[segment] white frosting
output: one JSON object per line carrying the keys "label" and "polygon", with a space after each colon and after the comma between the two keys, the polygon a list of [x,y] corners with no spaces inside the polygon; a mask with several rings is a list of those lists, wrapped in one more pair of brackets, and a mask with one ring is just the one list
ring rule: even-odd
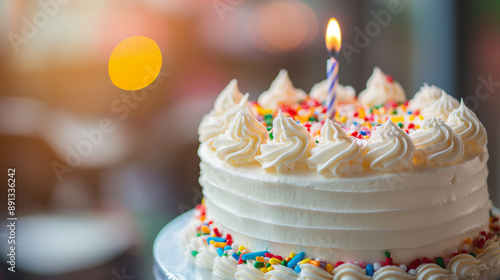
{"label": "white frosting", "polygon": [[358,97],[358,101],[362,104],[368,106],[375,106],[380,105],[389,101],[400,102],[406,101],[405,93],[403,89],[399,83],[395,81],[389,81],[386,75],[376,66],[371,76],[368,80],[366,85],[366,89],[361,92]]}
{"label": "white frosting", "polygon": [[458,279],[462,279],[468,277],[478,277],[480,272],[486,269],[486,265],[479,260],[475,258],[468,254],[459,254],[452,258],[450,262],[447,266],[447,269],[457,275]]}
{"label": "white frosting", "polygon": [[400,268],[401,267],[389,265],[391,266],[385,266],[379,269],[374,273],[373,278],[375,280],[412,280],[416,278]]}
{"label": "white frosting", "polygon": [[194,262],[195,257],[193,257],[192,252],[195,251],[199,252],[201,249],[208,246],[207,241],[206,243],[206,238],[194,236],[190,238],[190,240],[186,246],[186,249],[184,255],[187,260],[193,260]]}
{"label": "white frosting", "polygon": [[284,116],[280,111],[277,116],[273,121],[273,139],[269,141],[265,144],[261,145],[261,155],[256,157],[256,160],[262,164],[262,169],[269,171],[277,170],[280,173],[295,169],[296,164],[305,163],[310,151],[312,144],[311,136],[303,126],[295,122],[292,118]]}
{"label": "white frosting", "polygon": [[338,177],[344,175],[350,174],[354,172],[360,172],[364,169],[361,164],[361,158],[363,150],[362,146],[353,136],[348,136],[342,127],[329,119],[327,119],[321,130],[321,137],[318,145],[311,150],[311,155],[307,160],[309,167],[317,170],[318,174],[325,175],[333,175]]}
{"label": "white frosting", "polygon": [[199,138],[199,142],[204,142],[208,145],[212,147],[214,141],[218,139],[221,134],[224,134],[228,127],[229,123],[236,115],[240,111],[248,111],[248,94],[245,94],[241,99],[239,103],[225,109],[226,111],[221,114],[217,113],[216,114],[217,110],[213,110],[208,114],[204,116],[201,122],[198,130]]}
{"label": "white frosting", "polygon": [[450,113],[446,122],[461,138],[465,148],[465,152],[481,152],[487,144],[487,137],[486,130],[473,111],[466,107],[462,99],[459,107]]}
{"label": "white frosting", "polygon": [[[287,255],[299,246],[308,256],[319,257],[331,262],[341,259],[364,260],[368,262],[380,261],[381,250],[389,250],[400,263],[408,263],[414,260],[416,255],[432,256],[441,254],[445,249],[455,247],[469,237],[474,239],[478,231],[488,228],[489,210],[489,199],[486,180],[488,174],[486,164],[487,154],[476,156],[456,165],[431,168],[417,167],[412,172],[394,174],[358,173],[353,177],[340,178],[323,176],[303,170],[283,174],[263,172],[258,163],[234,167],[216,157],[214,152],[202,144],[199,151],[201,172],[200,183],[203,187],[207,212],[222,230],[232,234],[234,239],[251,248],[264,248],[275,254]],[[302,238],[312,235],[316,238]]]}
{"label": "white frosting", "polygon": [[233,79],[219,95],[215,101],[214,104],[213,114],[217,116],[221,116],[222,115],[231,108],[235,106],[240,102],[244,95],[239,91],[237,80]]}
{"label": "white frosting", "polygon": [[428,263],[430,264],[423,264],[418,267],[416,271],[416,279],[419,280],[456,280],[457,276],[450,271],[441,267],[436,264],[432,263]]}
{"label": "white frosting", "polygon": [[404,170],[412,167],[412,158],[414,151],[414,146],[409,136],[389,119],[384,124],[376,129],[372,134],[365,149],[365,153],[362,160],[367,163],[373,169],[385,172],[390,171],[394,172]]}
{"label": "white frosting", "polygon": [[266,280],[295,280],[298,278],[298,274],[291,268],[286,267],[288,266],[278,265],[273,265],[273,270],[270,271],[266,273],[265,278],[266,276]]}
{"label": "white frosting", "polygon": [[500,265],[500,248],[499,243],[494,241],[490,239],[490,240],[486,241],[486,242],[483,248],[483,252],[482,252],[477,255],[477,259],[481,260],[486,266],[490,268],[497,267]]}
{"label": "white frosting", "polygon": [[253,266],[252,262],[248,261],[247,264],[238,265],[237,271],[235,275],[234,276],[236,280],[265,280],[265,274]]}
{"label": "white frosting", "polygon": [[329,273],[325,270],[322,268],[309,264],[302,264],[301,266],[300,264],[301,271],[299,275],[299,280],[329,280],[333,279],[333,275]]}
{"label": "white frosting", "polygon": [[421,128],[414,131],[410,134],[416,149],[415,152],[414,157],[417,164],[438,165],[457,163],[463,158],[464,150],[462,142],[459,136],[447,125],[439,118],[433,117],[425,119],[422,123]]}
{"label": "white frosting", "polygon": [[347,263],[339,266],[333,270],[334,280],[368,280],[372,278],[368,276],[367,276],[365,272],[366,271],[362,269],[358,266],[354,264]]}
{"label": "white frosting", "polygon": [[435,86],[434,85],[430,86],[426,83],[424,83],[424,84],[420,89],[409,102],[409,107],[408,105],[409,110],[420,110],[431,105],[433,103],[440,98],[444,91],[440,88]]}
{"label": "white frosting", "polygon": [[259,96],[258,101],[259,105],[265,108],[276,110],[278,109],[280,105],[291,105],[296,103],[306,98],[307,94],[303,91],[295,88],[292,83],[290,79],[286,70],[282,69],[276,78],[271,85],[268,91],[264,92]]}
{"label": "white frosting", "polygon": [[214,246],[205,246],[207,247],[203,247],[199,248],[198,254],[196,255],[195,260],[196,265],[203,268],[211,270],[214,264],[214,260],[218,255]]}
{"label": "white frosting", "polygon": [[[336,102],[341,103],[354,103],[356,100],[356,94],[354,88],[350,86],[344,86],[340,84],[337,84],[336,89]],[[309,94],[310,97],[315,99],[322,103],[326,101],[326,99],[328,92],[328,85],[327,80],[324,80],[315,84],[312,88]]]}
{"label": "white frosting", "polygon": [[441,97],[435,101],[430,105],[426,107],[421,110],[421,115],[427,118],[433,117],[440,118],[444,121],[446,121],[450,113],[454,110],[459,107],[459,102],[453,97],[447,94],[443,90]]}
{"label": "white frosting", "polygon": [[213,145],[216,150],[216,155],[221,159],[235,166],[255,161],[255,156],[260,154],[260,145],[267,142],[267,130],[251,113],[244,111],[240,111],[232,121],[230,122],[228,130],[215,141]]}
{"label": "white frosting", "polygon": [[234,279],[238,264],[236,260],[232,257],[221,256],[217,256],[214,261],[214,264],[212,270],[214,271],[212,272],[213,276],[219,279]]}

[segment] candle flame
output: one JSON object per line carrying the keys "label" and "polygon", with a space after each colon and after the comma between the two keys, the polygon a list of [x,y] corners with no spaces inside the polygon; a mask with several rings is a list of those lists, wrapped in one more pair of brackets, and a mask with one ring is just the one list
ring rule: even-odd
{"label": "candle flame", "polygon": [[341,33],[339,25],[336,19],[335,18],[331,18],[328,23],[328,25],[325,37],[326,46],[331,55],[334,56],[340,51],[341,43]]}

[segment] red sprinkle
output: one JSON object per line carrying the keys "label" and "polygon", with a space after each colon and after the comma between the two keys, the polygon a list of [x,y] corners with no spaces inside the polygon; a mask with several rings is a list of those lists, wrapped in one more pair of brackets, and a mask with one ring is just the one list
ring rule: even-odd
{"label": "red sprinkle", "polygon": [[335,262],[335,267],[337,267],[345,263],[341,261],[340,261],[336,263]]}
{"label": "red sprinkle", "polygon": [[231,239],[232,241],[232,237],[229,233],[227,234],[226,235],[226,239]]}
{"label": "red sprinkle", "polygon": [[485,239],[479,239],[477,242],[477,247],[482,248],[484,247],[485,243]]}
{"label": "red sprinkle", "polygon": [[499,221],[499,217],[495,216],[494,218],[493,216],[492,222],[495,222]]}
{"label": "red sprinkle", "polygon": [[275,256],[273,254],[269,253],[265,253],[265,257],[273,258]]}
{"label": "red sprinkle", "polygon": [[218,228],[214,228],[213,230],[215,235],[218,237],[222,237],[222,235],[219,231]]}
{"label": "red sprinkle", "polygon": [[467,254],[469,253],[465,250],[463,250],[459,253],[462,254]]}
{"label": "red sprinkle", "polygon": [[238,259],[238,264],[242,264],[244,262],[242,258],[241,260],[241,256],[239,260]]}
{"label": "red sprinkle", "polygon": [[393,83],[394,80],[393,80],[392,76],[387,75],[386,78],[388,82]]}
{"label": "red sprinkle", "polygon": [[393,265],[393,261],[392,258],[388,257],[387,256],[385,263],[386,267],[388,265]]}
{"label": "red sprinkle", "polygon": [[408,125],[408,129],[412,129],[416,127],[415,126],[413,123],[411,123]]}
{"label": "red sprinkle", "polygon": [[227,242],[227,245],[231,246],[233,242],[232,239],[227,239],[226,244]]}
{"label": "red sprinkle", "polygon": [[355,130],[352,134],[351,132],[351,136],[357,137],[358,136],[358,132],[356,131]]}
{"label": "red sprinkle", "polygon": [[283,259],[284,258],[278,255],[274,255],[273,257],[282,261]]}
{"label": "red sprinkle", "polygon": [[360,113],[356,111],[353,115],[354,117],[358,117],[359,114]]}
{"label": "red sprinkle", "polygon": [[426,257],[424,257],[423,259],[422,257],[422,262],[425,263],[432,263],[434,262],[430,259]]}

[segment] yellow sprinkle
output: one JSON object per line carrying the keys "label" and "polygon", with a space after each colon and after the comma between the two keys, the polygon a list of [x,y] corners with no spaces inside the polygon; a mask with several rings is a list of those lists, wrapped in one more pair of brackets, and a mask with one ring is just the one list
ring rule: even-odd
{"label": "yellow sprinkle", "polygon": [[267,271],[272,271],[274,268],[271,266],[267,268]]}
{"label": "yellow sprinkle", "polygon": [[332,273],[333,269],[333,265],[328,263],[325,268],[327,272]]}
{"label": "yellow sprinkle", "polygon": [[425,118],[421,115],[419,115],[419,119],[422,120]]}
{"label": "yellow sprinkle", "polygon": [[476,248],[475,252],[476,250],[476,253],[482,253],[483,251],[484,250],[480,248]]}
{"label": "yellow sprinkle", "polygon": [[410,115],[409,117],[409,121],[413,121],[415,118],[415,116],[414,115]]}
{"label": "yellow sprinkle", "polygon": [[340,121],[341,123],[345,123],[346,121],[346,116],[342,116],[340,119]]}
{"label": "yellow sprinkle", "polygon": [[293,256],[294,258],[296,254],[293,252],[291,252],[289,256],[292,260]]}
{"label": "yellow sprinkle", "polygon": [[303,260],[299,263],[301,264],[304,264],[309,262],[311,259],[309,258],[307,258]]}
{"label": "yellow sprinkle", "polygon": [[227,244],[226,242],[215,242],[212,244],[216,247],[224,248]]}
{"label": "yellow sprinkle", "polygon": [[204,233],[210,233],[210,232],[209,228],[205,225],[203,227],[202,225],[201,231]]}
{"label": "yellow sprinkle", "polygon": [[265,258],[263,257],[256,257],[256,261],[259,262],[265,263],[263,262],[265,262]]}
{"label": "yellow sprinkle", "polygon": [[276,258],[272,258],[269,260],[269,264],[270,262],[272,266],[273,265],[281,263],[282,262],[278,259]]}
{"label": "yellow sprinkle", "polygon": [[394,116],[396,117],[391,117],[392,122],[395,123],[404,122],[404,117],[400,116]]}
{"label": "yellow sprinkle", "polygon": [[471,238],[468,238],[463,242],[469,245],[471,244]]}
{"label": "yellow sprinkle", "polygon": [[260,268],[261,272],[265,273],[268,272],[268,268],[264,266],[263,268],[262,266],[261,270]]}
{"label": "yellow sprinkle", "polygon": [[214,240],[210,240],[209,243],[213,245],[214,243],[215,245],[215,241]]}
{"label": "yellow sprinkle", "polygon": [[420,127],[420,125],[415,125],[415,129],[419,129]]}
{"label": "yellow sprinkle", "polygon": [[242,251],[246,249],[242,244],[240,247],[239,245],[239,251]]}

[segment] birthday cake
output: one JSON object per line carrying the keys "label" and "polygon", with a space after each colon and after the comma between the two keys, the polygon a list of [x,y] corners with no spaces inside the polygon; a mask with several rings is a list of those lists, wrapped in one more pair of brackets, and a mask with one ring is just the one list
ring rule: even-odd
{"label": "birthday cake", "polygon": [[499,230],[498,218],[493,215],[487,187],[487,139],[485,129],[474,113],[464,104],[437,87],[425,85],[407,102],[402,86],[376,67],[364,90],[357,97],[352,87],[339,85],[336,89],[335,111],[332,115],[323,104],[327,96],[327,81],[316,84],[309,94],[294,87],[285,70],[281,71],[268,90],[254,102],[239,91],[236,80],[231,81],[215,101],[214,109],[203,118],[199,128],[200,183],[203,188],[204,199],[187,229],[184,240],[186,257],[199,267],[211,270],[216,279],[472,279],[500,264],[500,248],[496,235]]}

